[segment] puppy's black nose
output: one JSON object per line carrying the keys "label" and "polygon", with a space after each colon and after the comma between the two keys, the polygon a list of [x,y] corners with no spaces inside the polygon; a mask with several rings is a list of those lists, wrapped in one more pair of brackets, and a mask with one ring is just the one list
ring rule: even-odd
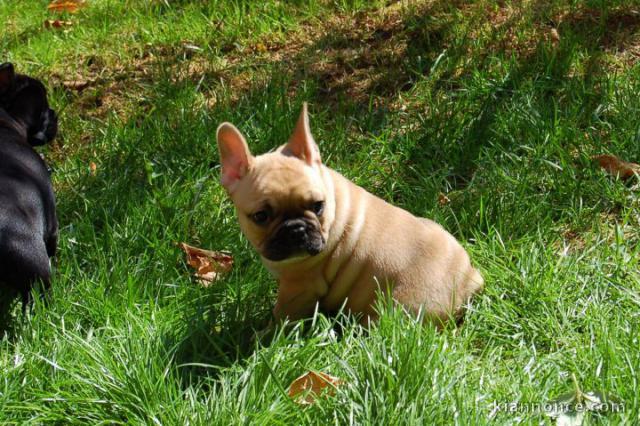
{"label": "puppy's black nose", "polygon": [[291,219],[286,222],[285,225],[286,232],[289,238],[293,242],[303,242],[306,237],[306,226],[303,220],[299,219]]}
{"label": "puppy's black nose", "polygon": [[302,239],[304,236],[306,232],[305,227],[302,225],[290,229],[290,235],[296,239]]}

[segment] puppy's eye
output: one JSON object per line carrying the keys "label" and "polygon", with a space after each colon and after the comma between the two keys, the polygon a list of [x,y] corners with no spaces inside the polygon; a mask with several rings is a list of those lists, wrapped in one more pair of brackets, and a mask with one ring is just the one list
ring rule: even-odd
{"label": "puppy's eye", "polygon": [[312,206],[312,211],[318,216],[322,215],[324,208],[324,201],[316,201],[318,202],[314,202]]}
{"label": "puppy's eye", "polygon": [[267,223],[270,217],[269,212],[266,210],[261,210],[259,211],[254,213],[250,216],[253,221],[257,224],[259,225],[263,225]]}

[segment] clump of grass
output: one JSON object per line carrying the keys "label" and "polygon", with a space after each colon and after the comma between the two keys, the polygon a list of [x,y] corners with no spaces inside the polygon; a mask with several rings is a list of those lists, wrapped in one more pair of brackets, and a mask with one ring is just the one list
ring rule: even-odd
{"label": "clump of grass", "polygon": [[[618,396],[625,410],[606,414],[588,413],[593,422],[631,423],[638,418],[638,386],[639,228],[637,188],[605,175],[590,162],[592,154],[609,153],[638,162],[639,67],[623,53],[637,48],[637,8],[631,1],[572,3],[556,0],[529,4],[424,2],[389,4],[382,2],[93,2],[76,15],[68,32],[43,29],[47,1],[0,3],[0,19],[8,24],[0,42],[4,58],[48,83],[54,107],[61,112],[60,139],[42,151],[52,165],[61,226],[60,247],[50,304],[39,303],[22,320],[17,307],[2,310],[12,318],[0,344],[0,423],[327,424],[475,424],[549,421],[544,413],[495,410],[496,403],[541,404],[573,389],[572,374],[584,390]],[[473,301],[462,327],[436,332],[395,311],[386,311],[378,325],[366,331],[349,318],[316,317],[314,323],[281,330],[268,345],[257,344],[253,334],[267,323],[276,288],[239,231],[233,209],[219,184],[214,130],[223,119],[238,124],[257,154],[286,141],[303,100],[312,103],[312,129],[327,164],[378,195],[418,215],[434,218],[462,240],[486,278],[487,290]],[[179,240],[235,253],[235,270],[208,290],[195,286],[175,244]],[[346,381],[336,394],[302,410],[285,393],[290,380],[310,369],[330,372]],[[81,91],[64,82],[83,79],[88,84]]]}

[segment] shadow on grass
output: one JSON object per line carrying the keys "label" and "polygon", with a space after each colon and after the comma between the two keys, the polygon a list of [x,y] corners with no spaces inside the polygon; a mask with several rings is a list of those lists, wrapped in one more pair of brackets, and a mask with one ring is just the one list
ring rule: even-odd
{"label": "shadow on grass", "polygon": [[[640,25],[640,18],[629,8],[613,4],[599,9],[580,5],[567,8],[554,1],[530,3],[510,9],[500,7],[492,14],[483,7],[472,7],[463,3],[435,2],[391,9],[383,13],[367,11],[327,20],[320,29],[311,26],[303,27],[302,34],[281,42],[268,40],[249,47],[243,52],[229,52],[229,57],[255,56],[260,59],[212,73],[186,66],[179,79],[199,85],[207,97],[224,86],[230,89],[232,101],[248,105],[253,99],[262,99],[271,86],[279,86],[282,99],[308,100],[322,111],[329,111],[329,122],[348,115],[370,134],[375,134],[387,125],[400,126],[395,117],[402,114],[404,98],[412,92],[417,82],[427,81],[432,85],[435,99],[423,99],[415,110],[423,117],[417,129],[411,131],[414,148],[404,152],[400,178],[409,178],[416,171],[428,173],[439,168],[448,170],[449,187],[463,189],[473,177],[480,153],[491,143],[509,151],[513,140],[496,136],[495,118],[503,113],[514,95],[530,84],[535,85],[533,101],[552,119],[554,113],[551,100],[561,98],[561,94],[587,87],[580,126],[586,126],[605,95],[599,86],[607,71],[606,55],[630,49]],[[473,94],[455,104],[445,104],[437,97],[438,93],[455,93],[462,90]],[[479,27],[487,23],[492,26],[488,42],[475,47],[474,42]],[[501,74],[493,68],[492,60],[497,57],[510,67]],[[519,40],[516,33],[521,26],[527,27],[528,37]],[[469,21],[468,27],[456,27],[461,15]],[[550,35],[555,28],[561,33],[559,42]],[[262,68],[266,77],[257,79]]]}
{"label": "shadow on grass", "polygon": [[[499,7],[492,12],[460,2],[431,2],[411,7],[394,5],[381,13],[370,11],[336,16],[319,25],[305,24],[301,32],[281,41],[268,39],[240,50],[235,48],[225,54],[232,66],[219,69],[208,58],[185,54],[182,46],[153,46],[150,57],[143,52],[140,63],[130,70],[133,83],[143,81],[148,97],[143,103],[147,111],[161,95],[164,101],[172,97],[171,91],[157,90],[160,81],[168,81],[177,86],[194,89],[209,99],[206,104],[216,110],[233,108],[240,102],[247,118],[255,113],[249,108],[253,101],[264,101],[266,96],[276,96],[280,102],[268,102],[271,107],[280,103],[278,113],[288,112],[281,102],[308,100],[323,110],[330,111],[329,118],[348,116],[362,124],[366,131],[374,134],[396,118],[403,107],[403,96],[412,91],[417,81],[430,81],[436,93],[470,89],[476,82],[478,75],[496,80],[477,90],[478,97],[446,108],[436,99],[423,99],[420,108],[425,118],[412,136],[416,141],[404,168],[409,175],[416,164],[429,167],[441,166],[450,170],[452,188],[463,188],[473,175],[479,153],[492,141],[495,115],[502,111],[506,102],[527,82],[541,81],[536,91],[542,104],[572,83],[595,85],[605,70],[602,63],[605,51],[627,49],[637,33],[640,19],[628,8],[614,5],[597,9],[587,6],[573,6],[567,9],[551,1],[507,8]],[[486,45],[474,46],[475,30],[488,22],[495,27]],[[507,75],[496,76],[490,61],[496,56],[512,63]],[[600,102],[602,94],[595,89],[584,110],[584,118],[588,121],[592,111]],[[514,35],[523,21],[530,20],[530,36],[518,41]],[[575,76],[576,56],[578,52],[586,54],[580,65],[584,70]],[[548,36],[554,27],[559,31],[561,39],[558,44]],[[468,27],[456,27],[461,15],[470,22]],[[121,75],[117,81],[130,81]]]}
{"label": "shadow on grass", "polygon": [[14,319],[12,314],[17,300],[18,300],[18,293],[4,288],[0,288],[0,340],[6,336],[11,335],[14,328]]}
{"label": "shadow on grass", "polygon": [[[447,88],[463,88],[468,91],[475,89],[479,97],[469,104],[464,103],[426,115],[422,137],[417,133],[418,141],[409,156],[408,166],[417,165],[417,170],[424,169],[420,162],[429,167],[445,163],[451,171],[448,177],[449,186],[454,189],[464,188],[472,179],[480,153],[490,144],[508,152],[514,149],[515,138],[506,138],[496,133],[495,119],[506,111],[506,107],[518,92],[528,90],[527,85],[535,85],[531,102],[537,105],[536,110],[548,115],[545,119],[554,122],[554,100],[560,101],[558,107],[562,108],[563,94],[574,92],[582,95],[582,112],[577,127],[587,128],[592,120],[594,111],[605,101],[607,95],[601,86],[609,70],[607,62],[608,55],[630,48],[635,35],[640,29],[640,16],[627,8],[613,7],[599,11],[591,8],[577,6],[569,10],[560,10],[553,1],[530,3],[517,9],[493,28],[493,36],[488,44],[475,51],[463,44],[448,47],[454,57],[435,85]],[[517,41],[516,28],[524,19],[531,19],[531,39]],[[500,57],[509,64],[508,71],[497,78],[489,60],[493,57]],[[484,72],[486,76],[483,87],[478,87],[476,78]],[[455,120],[456,114],[472,117],[471,121]],[[559,41],[549,35],[555,27],[559,33]],[[457,122],[463,129],[448,126],[450,122]],[[446,143],[433,143],[434,139]],[[482,20],[482,15],[475,18]]]}
{"label": "shadow on grass", "polygon": [[[612,5],[597,8],[581,5],[566,7],[550,0],[517,6],[473,7],[464,2],[427,2],[408,6],[393,3],[382,11],[364,11],[353,14],[337,14],[320,25],[304,24],[300,34],[287,34],[283,41],[268,38],[244,48],[234,47],[224,55],[231,65],[221,68],[207,57],[186,52],[183,46],[146,46],[133,67],[124,67],[124,73],[112,75],[112,79],[129,84],[144,83],[148,88],[134,87],[145,92],[148,98],[140,103],[148,110],[153,108],[154,99],[167,95],[166,91],[156,91],[160,80],[192,88],[210,98],[212,109],[229,108],[223,92],[227,92],[232,105],[245,98],[245,105],[264,97],[265,92],[277,92],[271,86],[277,85],[283,98],[302,98],[330,111],[332,116],[348,114],[357,118],[368,117],[367,130],[374,133],[385,122],[390,108],[396,114],[403,106],[403,95],[412,90],[417,81],[430,80],[436,90],[454,90],[468,87],[477,76],[485,73],[492,77],[491,58],[496,56],[512,60],[514,64],[508,76],[487,89],[474,107],[475,118],[464,134],[456,137],[463,142],[452,149],[463,151],[461,155],[450,155],[459,163],[452,168],[465,177],[481,146],[488,140],[494,114],[522,83],[537,78],[549,79],[540,88],[549,95],[564,85],[566,79],[576,78],[571,67],[578,49],[586,50],[583,80],[596,79],[603,73],[602,60],[603,52],[612,50],[621,51],[631,48],[640,24],[640,18],[628,7]],[[487,23],[493,26],[489,43],[473,46],[476,28]],[[92,106],[94,94],[87,95],[91,100],[83,109],[104,109],[103,96],[98,92],[98,106]],[[531,27],[529,36],[520,41],[514,34],[522,25]],[[448,122],[452,111],[439,111],[433,121]],[[561,41],[557,47],[548,33],[555,28],[560,32]],[[426,156],[433,153],[426,144],[420,144]],[[471,23],[466,27],[455,26],[466,20]]]}
{"label": "shadow on grass", "polygon": [[228,302],[224,287],[218,290],[208,291],[197,298],[184,298],[185,311],[182,319],[187,325],[185,331],[178,336],[177,344],[168,342],[168,346],[173,346],[174,363],[179,369],[185,387],[199,381],[201,377],[214,377],[219,370],[232,365],[251,355],[255,347],[255,333],[267,326],[270,318],[270,302],[259,294],[248,294],[239,300]]}
{"label": "shadow on grass", "polygon": [[[29,301],[25,302],[20,293],[14,289],[4,288],[0,288],[0,340],[6,337],[10,339],[16,336],[19,328],[24,324],[28,324],[36,303],[40,303],[46,308],[50,306],[51,300],[51,289],[43,289],[41,282],[37,282],[32,284],[30,291]],[[55,280],[55,273],[52,278]]]}

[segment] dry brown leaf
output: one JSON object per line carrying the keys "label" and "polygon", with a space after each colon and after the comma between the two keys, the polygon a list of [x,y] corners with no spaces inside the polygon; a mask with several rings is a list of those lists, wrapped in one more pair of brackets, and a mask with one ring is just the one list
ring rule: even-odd
{"label": "dry brown leaf", "polygon": [[322,372],[311,371],[302,375],[293,381],[289,387],[288,394],[290,398],[295,398],[295,402],[301,405],[309,405],[315,402],[316,398],[323,394],[331,396],[335,394],[335,388],[343,384],[344,381],[338,378]]}
{"label": "dry brown leaf", "polygon": [[85,6],[86,4],[85,0],[52,0],[48,6],[48,11],[59,12],[64,12],[75,13],[80,8]]}
{"label": "dry brown leaf", "polygon": [[87,87],[94,82],[87,80],[67,80],[62,83],[62,84],[66,89],[73,90],[81,91],[85,89]]}
{"label": "dry brown leaf", "polygon": [[187,257],[187,263],[196,270],[195,274],[199,283],[206,287],[210,285],[219,278],[221,274],[229,272],[232,268],[233,264],[233,258],[230,254],[218,251],[211,251],[191,246],[185,243],[178,244],[185,253]]}
{"label": "dry brown leaf", "polygon": [[441,192],[438,195],[438,203],[440,206],[444,206],[449,204],[451,201],[447,195]]}
{"label": "dry brown leaf", "polygon": [[633,163],[624,161],[612,155],[605,154],[593,157],[598,163],[601,168],[611,175],[619,177],[623,179],[628,179],[636,174],[640,174],[640,165]]}
{"label": "dry brown leaf", "polygon": [[45,20],[44,23],[44,27],[47,28],[61,28],[68,27],[73,25],[73,22],[69,21],[57,20]]}
{"label": "dry brown leaf", "polygon": [[560,36],[558,31],[556,28],[552,28],[550,31],[551,40],[555,43],[561,42],[560,41]]}

